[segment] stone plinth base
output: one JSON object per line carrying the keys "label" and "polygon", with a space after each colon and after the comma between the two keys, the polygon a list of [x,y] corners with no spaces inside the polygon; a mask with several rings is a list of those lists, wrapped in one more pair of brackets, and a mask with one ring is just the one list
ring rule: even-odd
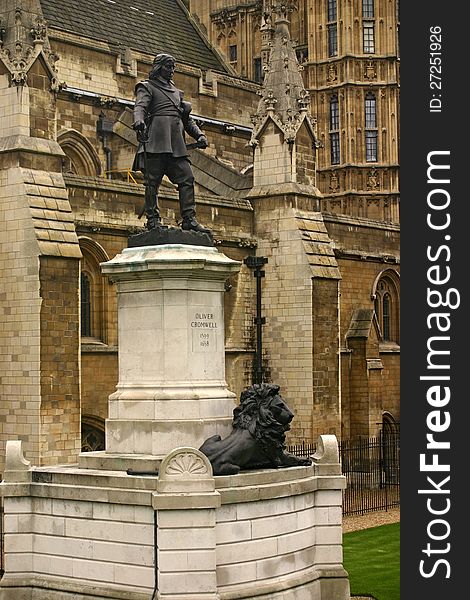
{"label": "stone plinth base", "polygon": [[78,466],[82,469],[86,469],[112,471],[126,471],[130,469],[137,471],[158,471],[164,456],[146,455],[109,453],[105,451],[97,451],[93,452],[80,452]]}
{"label": "stone plinth base", "polygon": [[235,395],[227,389],[225,381],[213,382],[212,386],[193,380],[176,386],[155,383],[147,387],[118,384],[118,391],[109,398],[109,415],[106,421],[106,451],[110,453],[123,453],[146,454],[162,457],[172,448],[180,446],[188,446],[199,447],[210,435],[219,434],[223,438],[231,432]]}
{"label": "stone plinth base", "polygon": [[121,471],[105,471],[67,467],[32,467],[22,458],[20,442],[7,444],[7,466],[0,490],[4,498],[5,518],[5,574],[0,583],[0,600],[148,600],[152,598],[165,600],[349,600],[349,581],[342,565],[342,491],[346,479],[338,474],[337,447],[335,436],[321,436],[320,450],[312,466],[247,472],[232,476],[213,477],[210,463],[202,453],[192,448],[176,448],[161,462],[159,476],[133,477]]}
{"label": "stone plinth base", "polygon": [[[109,409],[106,424],[106,452],[113,454],[147,454],[162,457],[177,446],[199,447],[210,435],[219,434],[224,437],[230,433],[236,397],[228,388],[225,379],[224,284],[229,274],[239,271],[240,263],[229,258],[213,247],[178,244],[160,244],[126,249],[110,261],[101,265],[103,273],[117,283],[119,348],[119,380],[116,391],[109,399]],[[204,234],[177,231],[190,239]],[[156,230],[152,230],[147,236],[157,236]]]}
{"label": "stone plinth base", "polygon": [[159,226],[149,231],[145,231],[129,236],[128,241],[128,247],[133,247],[148,246],[170,244],[181,244],[214,247],[213,239],[211,234],[192,231],[185,231],[178,228],[163,226]]}

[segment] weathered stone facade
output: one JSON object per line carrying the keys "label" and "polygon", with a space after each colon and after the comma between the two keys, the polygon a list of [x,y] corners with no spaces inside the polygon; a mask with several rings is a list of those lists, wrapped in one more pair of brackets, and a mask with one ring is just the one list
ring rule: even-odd
{"label": "weathered stone facade", "polygon": [[[381,0],[366,2],[291,0],[286,2],[242,0],[235,3],[228,0],[189,1],[189,6],[211,41],[226,57],[232,67],[242,76],[266,82],[272,68],[269,59],[275,40],[275,19],[282,6],[288,11],[290,30],[305,86],[310,95],[311,114],[316,117],[316,134],[318,141],[315,185],[321,193],[320,205],[326,228],[331,239],[341,276],[340,289],[340,323],[338,335],[340,341],[342,378],[340,386],[342,437],[375,434],[384,414],[399,421],[399,193],[398,141],[399,91],[398,3]],[[348,333],[356,308],[373,308],[377,301],[376,287],[382,276],[391,282],[390,296],[393,300],[392,314],[386,316],[385,333],[382,310],[378,308],[379,339],[362,350],[352,350],[353,338]],[[355,378],[353,354],[362,352],[363,384],[366,396],[375,389],[375,409],[371,399],[360,418],[354,415],[356,402],[352,382]],[[314,398],[319,394],[319,386],[314,386]],[[325,424],[327,409],[319,421]],[[378,362],[371,363],[372,354]],[[371,369],[371,364],[382,365]]]}
{"label": "weathered stone facade", "polygon": [[[399,222],[398,136],[399,116],[399,58],[398,35],[399,21],[398,2],[385,0],[366,2],[339,0],[290,0],[280,3],[273,0],[189,0],[190,9],[216,48],[225,55],[231,66],[241,76],[261,81],[264,76],[273,40],[275,18],[271,14],[282,5],[288,9],[291,35],[302,72],[305,87],[311,96],[311,111],[317,120],[317,135],[321,144],[317,153],[317,186],[323,195],[322,207],[325,211],[395,223]],[[331,146],[333,133],[339,137],[339,152],[333,157]],[[337,118],[332,118],[332,100],[337,108]],[[376,118],[371,118],[372,103]],[[367,138],[372,146],[366,151]]]}
{"label": "weathered stone facade", "polygon": [[[186,19],[192,37],[178,39],[173,47],[143,48],[144,42],[121,48],[113,41],[110,27],[127,19],[114,4],[103,8],[101,31],[92,20],[92,3],[62,2],[62,17],[54,0],[17,1],[14,10],[6,0],[0,0],[2,39],[0,46],[0,314],[0,457],[7,439],[22,439],[26,455],[36,465],[75,461],[80,447],[80,422],[99,429],[107,416],[108,398],[117,384],[117,316],[115,287],[102,276],[99,266],[126,248],[128,236],[142,227],[143,186],[140,174],[129,172],[137,142],[131,127],[134,84],[146,78],[156,50],[172,50],[178,61],[175,81],[193,106],[193,114],[209,139],[209,149],[190,153],[196,180],[198,220],[212,229],[218,247],[229,257],[242,262],[251,254],[268,258],[262,283],[266,376],[281,385],[282,393],[297,414],[289,441],[315,440],[319,434],[334,433],[339,437],[377,433],[384,412],[399,421],[399,346],[397,313],[383,315],[378,304],[389,294],[397,311],[399,254],[397,136],[397,70],[394,14],[383,13],[382,2],[376,1],[379,28],[377,56],[346,57],[346,46],[333,59],[326,55],[324,34],[314,43],[309,36],[326,18],[316,13],[318,3],[302,3],[290,17],[293,37],[311,44],[301,77],[310,96],[309,121],[301,122],[291,144],[276,119],[252,123],[252,114],[259,113],[260,85],[246,78],[254,75],[225,63],[203,38],[202,28],[178,0],[165,0],[172,19]],[[225,296],[226,376],[229,388],[238,395],[251,381],[255,342],[256,282],[250,269],[243,263],[239,274],[228,279]],[[378,162],[370,163],[363,159],[364,93],[377,92]],[[331,165],[329,139],[329,102],[333,90],[340,97],[341,162]],[[169,182],[163,181],[159,201],[164,222],[175,226],[178,209],[177,192]],[[362,336],[352,333],[355,311],[375,309],[380,313]],[[199,2],[193,7],[215,44],[207,16],[232,2]],[[81,16],[81,27],[74,30],[61,25],[74,11]],[[259,31],[245,47],[246,62],[262,39]],[[348,15],[350,26],[356,28],[353,9]],[[90,316],[83,310],[84,302],[90,302]],[[274,180],[282,165],[283,181]],[[249,145],[255,130],[258,144]],[[295,104],[304,116],[306,106]],[[293,74],[292,51],[288,68]]]}

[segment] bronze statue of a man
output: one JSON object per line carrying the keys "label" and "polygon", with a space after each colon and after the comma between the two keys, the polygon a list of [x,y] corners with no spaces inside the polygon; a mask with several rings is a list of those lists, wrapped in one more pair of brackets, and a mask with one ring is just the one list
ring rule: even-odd
{"label": "bronze statue of a man", "polygon": [[190,115],[191,107],[190,103],[183,101],[183,92],[176,88],[172,80],[176,62],[173,56],[164,53],[156,55],[148,79],[137,84],[135,90],[136,100],[134,110],[134,120],[133,127],[137,134],[140,143],[134,160],[133,169],[143,171],[146,180],[145,201],[145,209],[148,230],[153,229],[161,223],[157,200],[158,189],[165,174],[178,188],[182,229],[206,233],[211,232],[196,221],[194,189],[194,178],[188,156],[188,151],[185,141],[185,131],[197,141],[198,148],[206,148],[208,144],[207,139]]}

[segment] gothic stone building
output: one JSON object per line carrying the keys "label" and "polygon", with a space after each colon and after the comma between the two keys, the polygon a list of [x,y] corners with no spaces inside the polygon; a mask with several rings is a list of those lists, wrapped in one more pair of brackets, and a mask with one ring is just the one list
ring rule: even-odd
{"label": "gothic stone building", "polygon": [[[134,86],[147,76],[155,53],[172,53],[178,61],[175,77],[210,143],[208,150],[190,152],[196,183],[198,219],[213,230],[218,249],[242,263],[241,271],[227,282],[225,295],[226,375],[229,386],[237,395],[252,382],[256,350],[256,277],[248,259],[263,258],[262,264],[263,378],[277,383],[296,415],[288,442],[314,441],[320,433],[334,433],[340,438],[376,434],[383,423],[399,422],[399,327],[398,94],[397,3],[383,0],[268,2],[220,0],[125,0],[91,0],[0,0],[0,462],[8,439],[23,439],[27,458],[36,464],[74,463],[81,448],[99,448],[107,412],[107,399],[115,390],[118,373],[116,290],[101,273],[100,266],[127,246],[128,236],[144,227],[139,217],[144,199],[141,175],[130,170],[137,140],[131,127]],[[159,198],[164,223],[174,226],[178,218],[177,191],[165,180]]]}

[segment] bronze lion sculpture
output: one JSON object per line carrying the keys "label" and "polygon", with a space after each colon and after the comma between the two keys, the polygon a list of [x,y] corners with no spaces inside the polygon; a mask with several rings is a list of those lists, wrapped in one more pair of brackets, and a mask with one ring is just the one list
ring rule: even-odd
{"label": "bronze lion sculpture", "polygon": [[240,404],[233,411],[232,431],[228,437],[221,439],[220,435],[215,435],[207,439],[199,449],[207,456],[212,465],[214,475],[226,475],[237,474],[240,470],[289,467],[294,466],[306,466],[312,464],[310,459],[296,457],[285,450],[285,432],[290,429],[290,423],[294,416],[279,393],[280,387],[274,384],[263,383],[254,385],[243,391],[240,397]]}

